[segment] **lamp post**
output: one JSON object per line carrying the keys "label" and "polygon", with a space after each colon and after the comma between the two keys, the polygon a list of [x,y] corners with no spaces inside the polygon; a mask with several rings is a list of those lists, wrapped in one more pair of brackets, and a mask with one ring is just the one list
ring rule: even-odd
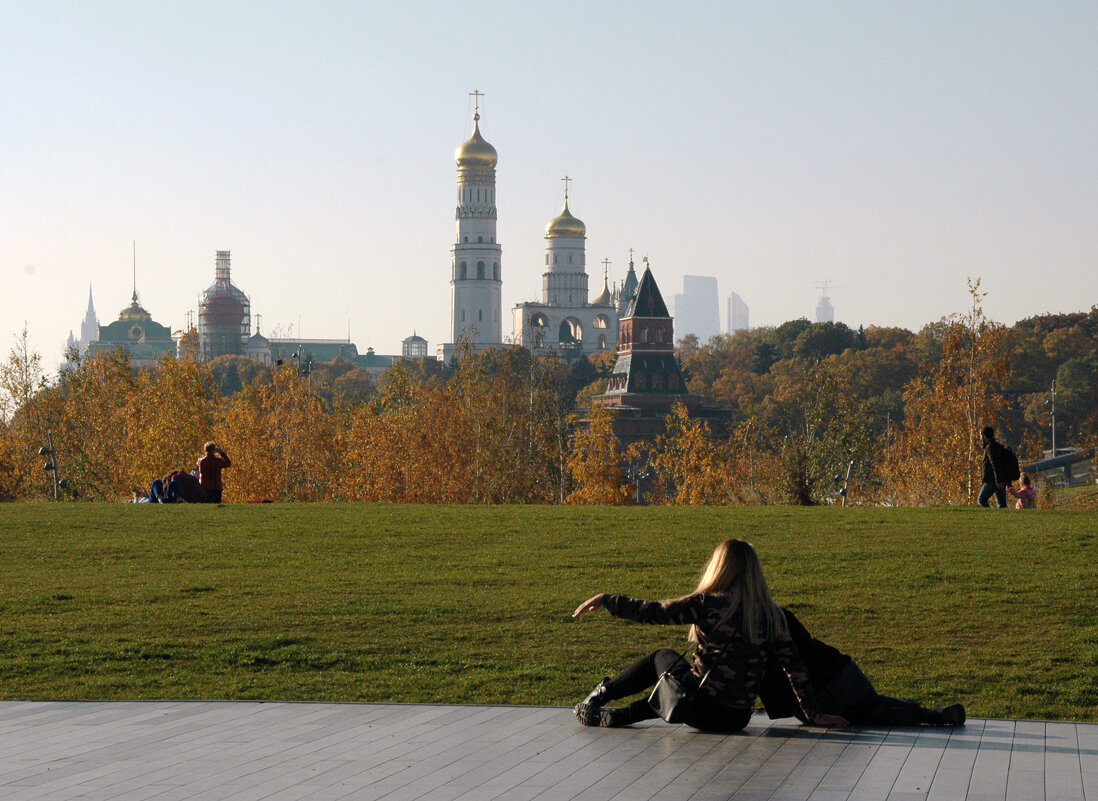
{"label": "lamp post", "polygon": [[1056,383],[1054,379],[1052,383],[1050,400],[1051,406],[1051,434],[1052,458],[1055,458],[1057,454],[1056,447],[1055,407],[1056,387]]}
{"label": "lamp post", "polygon": [[44,466],[44,470],[53,474],[52,479],[54,501],[59,501],[60,497],[60,489],[62,489],[62,481],[59,477],[59,469],[57,456],[52,438],[52,434],[51,430],[47,429],[47,437],[48,445],[40,447],[38,451],[39,455],[48,457],[48,460]]}

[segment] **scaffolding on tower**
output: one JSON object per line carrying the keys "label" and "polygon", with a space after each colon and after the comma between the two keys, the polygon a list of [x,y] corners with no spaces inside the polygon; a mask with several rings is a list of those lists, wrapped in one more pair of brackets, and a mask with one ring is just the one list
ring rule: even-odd
{"label": "scaffolding on tower", "polygon": [[200,357],[202,361],[208,361],[223,355],[243,355],[245,345],[250,335],[250,302],[245,293],[233,285],[230,278],[230,251],[216,251],[215,282],[203,292],[199,310],[199,325]]}

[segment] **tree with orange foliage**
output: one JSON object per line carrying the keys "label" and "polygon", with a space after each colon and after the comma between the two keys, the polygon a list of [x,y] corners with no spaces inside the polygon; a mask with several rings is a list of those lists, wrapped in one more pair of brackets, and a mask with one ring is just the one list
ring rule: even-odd
{"label": "tree with orange foliage", "polygon": [[290,366],[275,370],[269,383],[261,385],[246,384],[241,392],[229,399],[222,420],[215,425],[212,438],[234,455],[230,479],[226,483],[226,500],[266,499],[284,501],[320,501],[329,499],[337,463],[334,445],[336,441],[333,415],[310,388],[308,380]]}
{"label": "tree with orange foliage", "polygon": [[719,505],[728,503],[732,495],[734,480],[730,470],[727,448],[713,439],[706,421],[690,418],[687,408],[682,403],[675,403],[666,419],[666,433],[656,437],[648,459],[648,467],[655,475],[652,499],[676,505]]}
{"label": "tree with orange foliage", "polygon": [[40,397],[47,386],[41,364],[41,356],[30,347],[28,332],[25,326],[5,362],[0,363],[0,499],[14,499],[31,494],[35,475],[41,466],[37,456],[37,449],[45,444],[48,422]]}
{"label": "tree with orange foliage", "polygon": [[631,503],[632,495],[626,481],[621,444],[614,432],[611,412],[605,405],[597,404],[592,407],[586,426],[576,430],[567,459],[567,468],[573,489],[566,498],[566,502],[571,504],[620,505]]}
{"label": "tree with orange foliage", "polygon": [[918,377],[908,384],[904,394],[905,418],[902,426],[890,445],[886,459],[881,468],[887,495],[896,502],[909,504],[973,503],[981,485],[979,429],[986,425],[996,425],[1008,406],[1003,390],[1010,375],[1010,362],[1005,327],[986,318],[982,305],[984,296],[978,280],[968,282],[972,305],[966,314],[946,319],[942,339],[942,358],[926,378]]}
{"label": "tree with orange foliage", "polygon": [[70,485],[85,498],[95,500],[128,500],[136,486],[147,487],[150,476],[143,477],[138,485],[131,471],[131,454],[127,447],[129,405],[136,388],[136,379],[127,353],[120,349],[109,352],[99,352],[72,368],[62,369],[57,383],[47,394],[48,412],[56,450],[63,455],[66,476]]}
{"label": "tree with orange foliage", "polygon": [[200,447],[214,427],[222,402],[209,367],[189,359],[177,359],[167,356],[161,358],[155,370],[142,370],[137,373],[127,402],[125,419],[127,466],[127,480],[130,486],[145,490],[153,478],[164,476],[172,470],[192,470]]}

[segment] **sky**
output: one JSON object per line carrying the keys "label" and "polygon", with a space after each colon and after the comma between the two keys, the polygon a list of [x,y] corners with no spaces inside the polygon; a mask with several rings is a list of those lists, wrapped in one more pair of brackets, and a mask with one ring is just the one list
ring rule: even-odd
{"label": "sky", "polygon": [[591,295],[599,293],[604,259],[612,282],[625,277],[630,250],[648,261],[665,298],[681,291],[683,274],[717,276],[721,301],[734,291],[748,303],[752,327],[813,316],[824,285],[840,323],[919,328],[969,307],[968,281],[980,278],[987,315],[1006,324],[1041,313],[1088,311],[1098,300],[1098,4],[1091,2],[782,2],[462,2],[98,2],[0,1],[0,352],[5,355],[23,329],[50,369],[59,362],[70,329],[78,334],[91,287],[100,325],[115,321],[135,290],[155,321],[180,330],[214,277],[215,251],[232,251],[232,281],[248,295],[267,335],[353,340],[360,352],[396,353],[413,330],[435,346],[450,339],[450,248],[455,239],[456,149],[472,133],[473,90],[480,91],[481,132],[498,149],[497,200],[504,308],[541,297],[545,224],[561,211],[567,174],[571,212],[586,223]]}

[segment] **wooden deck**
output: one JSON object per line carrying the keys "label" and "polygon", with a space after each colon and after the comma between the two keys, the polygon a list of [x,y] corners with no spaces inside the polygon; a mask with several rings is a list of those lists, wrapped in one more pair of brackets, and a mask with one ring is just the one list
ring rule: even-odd
{"label": "wooden deck", "polygon": [[791,720],[772,722],[757,714],[744,734],[711,735],[656,721],[618,730],[580,728],[567,708],[226,702],[0,702],[0,800],[42,799],[316,801],[332,799],[566,801],[660,801],[914,799],[953,801],[1098,799],[1098,724],[973,719],[963,728],[829,730],[803,727]]}

